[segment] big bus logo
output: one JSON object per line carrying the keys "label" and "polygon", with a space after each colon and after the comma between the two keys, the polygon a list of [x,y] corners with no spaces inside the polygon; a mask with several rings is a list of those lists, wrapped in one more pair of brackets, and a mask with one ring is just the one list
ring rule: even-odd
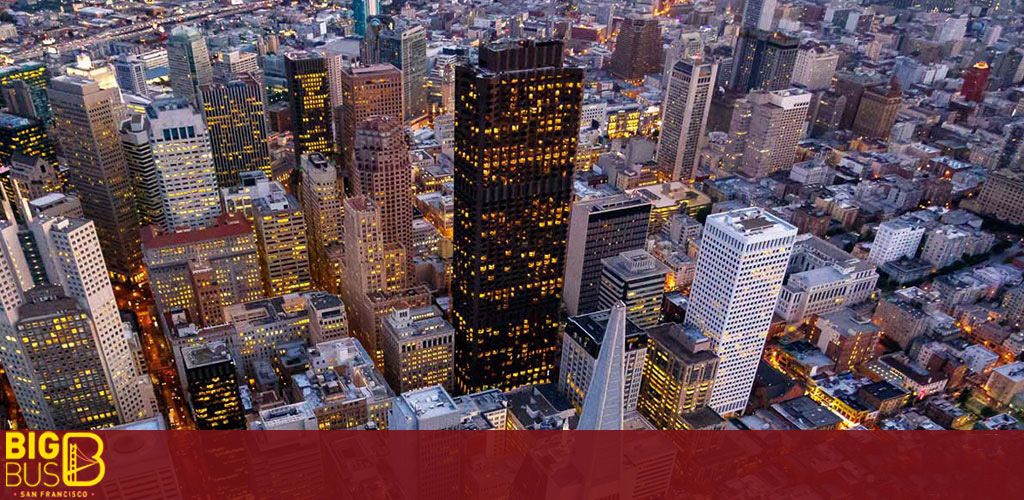
{"label": "big bus logo", "polygon": [[37,433],[32,431],[25,433],[9,432],[5,434],[5,487],[86,487],[96,485],[105,476],[105,464],[101,456],[104,449],[103,441],[96,434],[85,432],[69,432],[59,435],[53,432],[45,432]]}

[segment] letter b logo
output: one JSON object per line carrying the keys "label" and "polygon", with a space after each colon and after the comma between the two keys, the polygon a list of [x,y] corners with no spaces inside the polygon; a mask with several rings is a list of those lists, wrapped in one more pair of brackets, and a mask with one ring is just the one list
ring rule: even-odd
{"label": "letter b logo", "polygon": [[95,485],[102,479],[105,473],[105,464],[101,457],[104,447],[102,440],[95,434],[83,432],[69,432],[63,435],[62,443],[63,453],[62,468],[64,485],[72,487],[86,487]]}

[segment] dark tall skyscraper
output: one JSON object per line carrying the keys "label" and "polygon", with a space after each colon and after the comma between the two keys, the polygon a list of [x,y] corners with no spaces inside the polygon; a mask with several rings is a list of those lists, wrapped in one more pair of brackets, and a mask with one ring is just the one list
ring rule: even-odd
{"label": "dark tall skyscraper", "polygon": [[455,148],[455,215],[452,295],[453,323],[457,331],[456,387],[465,394],[488,388],[511,389],[528,384],[552,382],[557,361],[558,327],[574,158],[577,145],[584,69],[564,67],[561,41],[510,41],[481,47],[478,66],[459,66],[456,71]]}
{"label": "dark tall skyscraper", "polygon": [[661,73],[664,53],[661,46],[661,32],[657,18],[649,18],[631,17],[624,20],[620,28],[611,62],[610,70],[613,75],[626,80],[642,80],[646,74]]}
{"label": "dark tall skyscraper", "polygon": [[781,90],[790,86],[800,40],[781,33],[749,29],[743,29],[737,43],[734,60],[734,69],[731,89],[746,92],[754,89],[771,90]]}
{"label": "dark tall skyscraper", "polygon": [[312,152],[318,152],[327,155],[333,153],[332,138],[332,115],[329,83],[327,75],[327,60],[321,55],[309,52],[287,54],[285,62],[287,81],[290,98],[296,165],[301,164],[301,155]]}
{"label": "dark tall skyscraper", "polygon": [[209,131],[214,164],[216,169],[218,186],[222,188],[232,187],[240,184],[239,173],[251,171],[262,171],[271,178],[271,160],[267,143],[267,129],[263,83],[250,74],[244,74],[226,82],[217,81],[210,85],[200,87],[203,111]]}

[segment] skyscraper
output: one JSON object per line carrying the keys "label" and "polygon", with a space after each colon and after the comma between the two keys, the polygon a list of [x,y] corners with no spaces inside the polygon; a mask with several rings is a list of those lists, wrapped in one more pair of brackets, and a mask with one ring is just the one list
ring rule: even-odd
{"label": "skyscraper", "polygon": [[670,269],[643,249],[625,251],[616,256],[602,259],[602,274],[599,301],[600,309],[608,309],[619,303],[626,305],[627,317],[641,328],[653,327],[659,323],[666,279]]}
{"label": "skyscraper", "polygon": [[365,37],[367,25],[370,17],[380,15],[380,4],[379,0],[353,0],[352,5],[354,24],[354,28],[355,34],[361,37]]}
{"label": "skyscraper", "polygon": [[[745,137],[745,145],[742,169],[747,176],[757,179],[765,177],[770,174],[791,167],[796,157],[796,146],[804,131],[811,94],[803,89],[791,88],[791,89],[769,92],[756,92],[749,95],[747,100],[751,107],[751,114]],[[730,131],[738,137],[742,131]]]}
{"label": "skyscraper", "polygon": [[328,154],[333,153],[332,136],[332,115],[329,82],[327,76],[327,61],[321,55],[310,52],[292,52],[285,57],[285,65],[289,95],[291,102],[291,111],[294,140],[294,149],[296,165],[300,164],[302,154],[313,152]]}
{"label": "skyscraper", "polygon": [[456,75],[455,218],[452,294],[453,320],[457,332],[456,387],[467,394],[491,387],[505,390],[529,384],[553,381],[558,341],[558,326],[573,167],[578,135],[583,69],[563,67],[562,42],[516,40],[481,47],[478,66],[458,66]]}
{"label": "skyscraper", "polygon": [[378,36],[378,42],[380,53],[380,62],[390,63],[402,71],[402,80],[404,115],[404,121],[415,121],[426,115],[427,107],[427,90],[425,86],[428,74],[428,63],[426,53],[426,31],[423,26],[404,23],[397,23],[393,29],[382,31]]}
{"label": "skyscraper", "polygon": [[271,162],[267,141],[267,126],[265,108],[265,92],[263,84],[250,74],[244,74],[227,81],[218,81],[200,88],[202,108],[209,131],[211,147],[218,185],[222,188],[237,186],[240,172],[262,171],[269,177],[271,173]]}
{"label": "skyscraper", "polygon": [[171,31],[166,43],[170,82],[174,95],[184,99],[194,106],[199,106],[199,87],[212,83],[213,77],[213,71],[205,38],[200,31],[192,27],[183,25],[175,28]]}
{"label": "skyscraper", "polygon": [[384,268],[383,245],[380,230],[380,210],[372,200],[360,195],[344,199],[344,215],[345,261],[348,278],[346,286],[356,293],[368,294],[385,290],[386,277]]}
{"label": "skyscraper", "polygon": [[49,88],[49,96],[53,107],[55,131],[67,162],[70,183],[83,201],[83,210],[85,217],[95,222],[107,267],[118,280],[126,281],[138,271],[141,264],[137,213],[135,207],[133,190],[121,146],[118,130],[121,113],[117,89],[102,90],[95,81],[73,76],[54,77]]}
{"label": "skyscraper", "polygon": [[680,430],[685,428],[684,417],[706,405],[711,395],[720,359],[712,351],[711,341],[695,328],[667,322],[648,330],[649,339],[643,379],[639,392],[637,410],[658,430]]}
{"label": "skyscraper", "polygon": [[374,199],[380,211],[382,240],[385,246],[397,245],[406,250],[411,260],[412,238],[412,169],[410,164],[408,141],[403,123],[392,117],[383,116],[367,119],[357,125],[354,147],[355,167],[353,174],[354,192]]}
{"label": "skyscraper", "polygon": [[[15,81],[24,81],[28,86],[34,109],[33,117],[47,124],[52,116],[47,95],[47,88],[50,77],[49,71],[44,63],[35,61],[31,61],[16,65],[10,66],[0,69],[0,88],[5,88]],[[7,92],[2,92],[0,95],[6,100]],[[11,107],[12,103],[4,101],[5,106]]]}
{"label": "skyscraper", "polygon": [[[579,411],[582,407],[596,369],[597,360],[609,327],[611,309],[588,314],[570,317],[565,324],[565,332],[562,339],[562,349],[558,385],[558,389]],[[648,340],[645,330],[639,327],[627,318],[625,322],[625,346],[623,372],[623,412],[628,414],[636,409],[647,349]]]}
{"label": "skyscraper", "polygon": [[265,295],[271,297],[309,290],[312,285],[305,223],[301,208],[294,196],[280,191],[272,191],[265,196],[253,199],[252,206],[260,258],[260,265],[263,278]]}
{"label": "skyscraper", "polygon": [[582,430],[623,430],[623,400],[625,396],[625,366],[626,306],[620,302],[612,307],[591,380],[585,396],[577,429]]}
{"label": "skyscraper", "polygon": [[56,161],[54,147],[47,134],[44,124],[37,120],[6,113],[0,112],[0,164],[8,164],[15,153],[20,153],[26,156],[40,158],[48,162]]}
{"label": "skyscraper", "polygon": [[334,271],[329,256],[330,249],[335,248],[342,243],[344,185],[334,163],[319,153],[311,153],[304,156],[301,163],[302,185],[301,205],[306,224],[312,278],[319,289],[333,290],[334,286]]}
{"label": "skyscraper", "polygon": [[[143,223],[160,225],[164,231],[172,231],[180,228],[197,229],[210,225],[220,213],[219,194],[208,133],[201,115],[182,98],[157,99],[147,107],[145,116],[135,115],[122,125],[122,140],[126,145],[126,157],[140,203]],[[159,214],[149,214],[147,209],[159,207]],[[145,220],[154,215],[156,220]]]}
{"label": "skyscraper", "polygon": [[810,42],[800,48],[795,59],[792,81],[793,85],[799,85],[810,91],[821,90],[829,88],[839,60],[839,51],[814,42]]}
{"label": "skyscraper", "polygon": [[100,249],[98,234],[93,221],[82,219],[50,218],[42,217],[31,222],[30,227],[51,284],[62,286],[66,295],[78,301],[81,307],[87,311],[95,330],[96,341],[114,393],[114,399],[123,423],[151,417],[156,410],[152,387],[148,376],[139,374],[126,338],[109,276]]}
{"label": "skyscraper", "polygon": [[742,18],[742,27],[749,29],[769,30],[771,29],[774,16],[774,12],[777,5],[777,0],[746,0],[744,7]]}
{"label": "skyscraper", "polygon": [[[60,287],[38,287],[30,292],[28,300],[18,311],[17,335],[22,341],[21,347],[39,385],[43,403],[48,410],[42,414],[24,413],[33,429],[89,429],[114,425],[119,422],[110,382],[107,378],[96,342],[93,325],[86,311],[73,299],[66,297]],[[43,425],[39,425],[43,419],[49,420]]]}
{"label": "skyscraper", "polygon": [[569,224],[563,298],[567,310],[572,316],[596,312],[599,308],[599,296],[602,268],[601,260],[629,250],[643,249],[646,243],[652,204],[642,197],[622,194],[613,196],[579,200],[573,204]]}
{"label": "skyscraper", "polygon": [[145,71],[146,71],[146,62],[136,55],[126,55],[117,56],[111,61],[114,68],[117,83],[121,90],[127,92],[143,97],[148,97],[148,88]]}
{"label": "skyscraper", "polygon": [[706,131],[718,66],[717,60],[705,64],[695,59],[677,61],[670,75],[664,108],[662,130],[659,136],[657,159],[659,170],[667,180],[693,179],[697,174],[698,153],[707,136]]}
{"label": "skyscraper", "polygon": [[760,208],[752,207],[708,216],[704,231],[685,321],[710,339],[714,352],[720,359],[717,375],[708,405],[722,415],[741,411],[746,407],[797,232],[795,227]]}
{"label": "skyscraper", "polygon": [[865,90],[860,100],[852,130],[855,134],[866,137],[888,140],[900,109],[902,94],[898,80],[894,76],[888,86],[877,86]]}
{"label": "skyscraper", "polygon": [[799,45],[799,39],[777,32],[770,32],[758,30],[744,29],[738,40],[734,58],[734,70],[730,86],[733,91],[748,92],[753,89],[780,90],[790,86]]}
{"label": "skyscraper", "polygon": [[661,73],[664,53],[661,46],[661,32],[657,18],[646,18],[631,16],[624,20],[620,26],[610,64],[610,71],[612,75],[627,80],[642,80],[645,75]]}
{"label": "skyscraper", "polygon": [[403,109],[402,72],[390,64],[375,64],[366,66],[355,65],[344,68],[341,76],[342,98],[342,108],[336,114],[336,126],[340,132],[338,136],[341,142],[340,148],[345,175],[349,175],[354,167],[353,147],[356,135],[356,128],[359,123],[372,116],[389,116],[400,122],[404,121]]}

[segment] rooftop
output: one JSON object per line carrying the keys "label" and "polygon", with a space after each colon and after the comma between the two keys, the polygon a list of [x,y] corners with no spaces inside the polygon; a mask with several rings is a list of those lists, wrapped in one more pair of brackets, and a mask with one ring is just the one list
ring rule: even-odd
{"label": "rooftop", "polygon": [[189,369],[216,364],[225,363],[233,363],[230,353],[225,343],[221,342],[215,342],[204,345],[182,348],[185,367]]}

